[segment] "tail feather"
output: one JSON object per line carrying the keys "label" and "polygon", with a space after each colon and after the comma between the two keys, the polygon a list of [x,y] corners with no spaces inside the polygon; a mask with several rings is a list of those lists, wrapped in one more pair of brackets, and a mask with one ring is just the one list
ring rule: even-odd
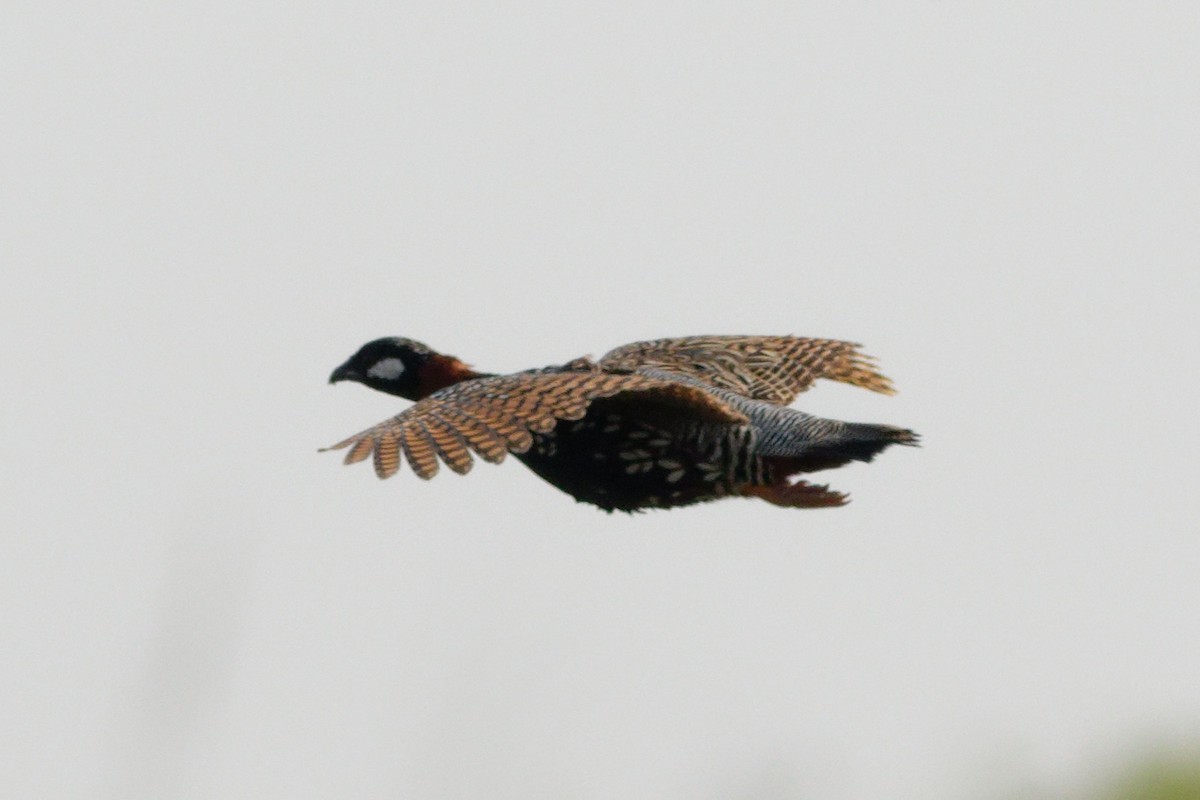
{"label": "tail feather", "polygon": [[895,444],[910,446],[919,446],[919,435],[911,430],[885,425],[861,423],[847,423],[844,433],[832,445],[834,449],[839,449],[851,455],[854,460],[871,461],[874,456],[890,445]]}
{"label": "tail feather", "polygon": [[910,430],[892,426],[861,423],[846,423],[845,427],[838,435],[827,440],[808,444],[797,454],[769,459],[786,474],[817,471],[842,466],[852,461],[871,462],[881,451],[894,444],[919,447],[919,435]]}

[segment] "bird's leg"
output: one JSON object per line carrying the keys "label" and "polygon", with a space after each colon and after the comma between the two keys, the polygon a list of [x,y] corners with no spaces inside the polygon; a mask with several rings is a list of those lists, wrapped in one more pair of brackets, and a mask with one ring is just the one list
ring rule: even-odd
{"label": "bird's leg", "polygon": [[813,508],[842,506],[848,502],[848,496],[842,493],[828,490],[828,486],[810,484],[804,481],[788,484],[785,480],[767,485],[751,485],[740,490],[744,496],[757,497],[779,506],[794,508]]}

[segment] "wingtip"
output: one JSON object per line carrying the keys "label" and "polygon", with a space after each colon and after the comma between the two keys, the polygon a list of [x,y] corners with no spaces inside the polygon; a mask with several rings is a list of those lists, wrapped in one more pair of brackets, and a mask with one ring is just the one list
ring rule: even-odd
{"label": "wingtip", "polygon": [[891,380],[879,370],[877,358],[859,350],[861,345],[851,344],[851,349],[841,367],[828,377],[878,393],[890,396],[896,394],[897,390]]}

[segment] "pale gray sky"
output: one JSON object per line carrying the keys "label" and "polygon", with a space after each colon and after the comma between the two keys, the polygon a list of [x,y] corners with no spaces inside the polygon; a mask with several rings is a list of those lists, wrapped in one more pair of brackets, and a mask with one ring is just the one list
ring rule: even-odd
{"label": "pale gray sky", "polygon": [[[0,635],[0,796],[28,798],[985,798],[1060,794],[1146,748],[1200,742],[1200,544],[1197,516],[1196,310],[1200,295],[1200,19],[1194,4],[770,3],[348,3],[325,5],[248,2],[89,5],[6,2],[0,14],[0,219],[3,481]],[[637,339],[695,333],[791,333],[861,340],[900,386],[895,399],[824,385],[797,405],[819,414],[915,427],[926,443],[828,476],[855,499],[846,509],[798,513],[744,500],[627,518],[575,504],[514,462],[423,483],[407,472],[386,483],[315,450],[399,411],[403,402],[325,377],[366,339],[410,335],[492,371],[551,364]]]}

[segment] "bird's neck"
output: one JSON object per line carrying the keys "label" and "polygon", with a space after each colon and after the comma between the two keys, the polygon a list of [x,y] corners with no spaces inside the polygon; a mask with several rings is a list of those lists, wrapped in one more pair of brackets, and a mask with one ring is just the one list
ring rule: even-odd
{"label": "bird's neck", "polygon": [[473,370],[465,363],[454,357],[437,354],[432,356],[421,368],[419,372],[419,381],[416,400],[422,399],[445,387],[464,381],[487,376],[485,373],[480,373]]}

